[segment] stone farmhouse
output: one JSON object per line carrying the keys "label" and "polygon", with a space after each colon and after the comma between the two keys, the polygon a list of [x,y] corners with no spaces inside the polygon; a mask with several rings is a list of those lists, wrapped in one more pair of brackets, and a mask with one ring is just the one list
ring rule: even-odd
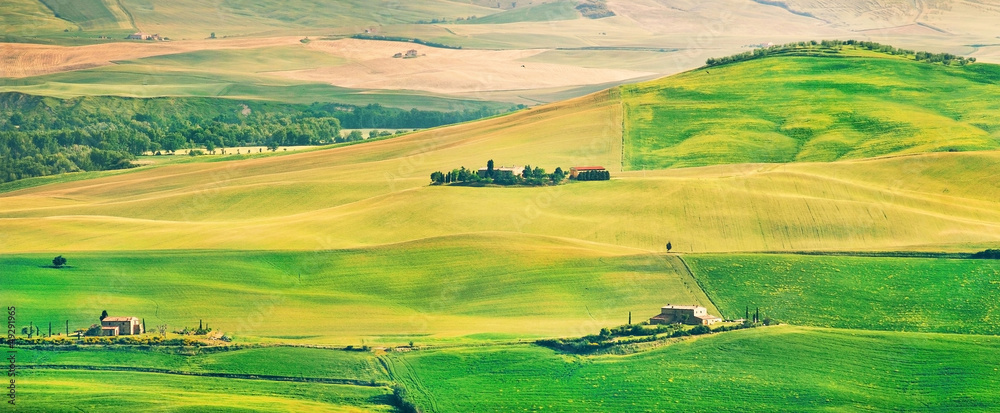
{"label": "stone farmhouse", "polygon": [[[524,166],[502,166],[494,168],[494,174],[509,174],[512,176],[519,176],[523,174],[524,170]],[[479,168],[477,172],[480,177],[486,177],[488,168],[484,167],[483,168]]]}
{"label": "stone farmhouse", "polygon": [[142,32],[137,32],[127,36],[126,39],[131,40],[154,40],[159,41],[164,40],[157,34],[149,34]]}
{"label": "stone farmhouse", "polygon": [[678,323],[692,325],[707,325],[709,326],[722,321],[721,318],[708,314],[706,308],[701,306],[687,305],[669,305],[661,307],[661,313],[650,319],[650,324],[671,324]]}
{"label": "stone farmhouse", "polygon": [[101,322],[101,336],[137,335],[144,334],[144,329],[142,323],[139,318],[133,317],[105,317]]}

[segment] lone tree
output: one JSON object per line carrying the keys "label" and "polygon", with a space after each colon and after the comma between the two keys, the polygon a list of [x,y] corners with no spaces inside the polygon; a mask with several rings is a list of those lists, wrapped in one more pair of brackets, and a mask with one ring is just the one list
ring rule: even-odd
{"label": "lone tree", "polygon": [[56,268],[60,268],[64,265],[65,265],[67,261],[64,257],[60,256],[55,257],[52,261],[53,266]]}
{"label": "lone tree", "polygon": [[109,316],[106,310],[103,310],[101,316],[100,315],[100,320],[102,321]]}
{"label": "lone tree", "polygon": [[493,177],[494,167],[494,162],[491,158],[487,163],[487,177]]}
{"label": "lone tree", "polygon": [[672,243],[668,241],[667,245],[666,243],[666,248],[668,252],[672,249]]}

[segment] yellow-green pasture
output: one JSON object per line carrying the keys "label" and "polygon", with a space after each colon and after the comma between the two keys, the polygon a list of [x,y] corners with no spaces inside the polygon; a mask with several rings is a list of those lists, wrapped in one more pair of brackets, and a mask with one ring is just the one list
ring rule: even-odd
{"label": "yellow-green pasture", "polygon": [[[955,249],[968,250],[1000,241],[1000,188],[992,178],[1000,174],[1000,152],[941,153],[828,163],[722,165],[702,168],[621,172],[621,108],[611,91],[484,121],[422,131],[387,140],[267,158],[151,166],[94,179],[57,183],[7,192],[0,196],[0,246],[8,252],[95,250],[192,249],[280,249],[351,248],[470,233],[496,232],[576,239],[660,252],[668,240],[680,252],[791,250]],[[428,187],[430,172],[460,167],[480,168],[491,158],[499,165],[528,164],[548,169],[594,164],[609,167],[614,178],[607,182],[581,182],[546,188]]]}
{"label": "yellow-green pasture", "polygon": [[[666,303],[710,303],[678,261],[662,254],[649,254],[612,246],[520,235],[481,234],[361,249],[298,251],[171,251],[66,253],[68,268],[50,269],[52,254],[0,255],[4,276],[0,302],[17,307],[18,325],[54,326],[54,332],[63,332],[68,319],[71,331],[97,323],[100,313],[144,318],[147,330],[166,323],[172,331],[199,325],[200,321],[239,340],[300,341],[359,346],[374,343],[405,344],[411,340],[424,343],[486,334],[504,338],[523,338],[574,335],[627,322],[631,311],[636,322],[652,317]],[[334,238],[313,238],[321,244]]]}
{"label": "yellow-green pasture", "polygon": [[695,70],[675,76],[621,88],[626,108],[626,168],[643,170],[710,165],[727,163],[831,161],[889,155],[948,151],[989,150],[1000,148],[999,86],[1000,66],[985,64],[951,67],[845,49],[844,53],[827,57],[781,56]]}
{"label": "yellow-green pasture", "polygon": [[775,411],[943,411],[956,410],[987,411],[1000,402],[994,388],[1000,384],[1000,373],[995,355],[1000,348],[1000,339],[992,336],[968,336],[948,334],[894,333],[779,326],[722,333],[685,340],[650,351],[626,356],[583,357],[557,354],[546,348],[524,346],[461,348],[387,356],[394,378],[403,382],[418,405],[428,412],[472,411],[484,406],[491,411],[620,412],[715,411],[770,412]]}

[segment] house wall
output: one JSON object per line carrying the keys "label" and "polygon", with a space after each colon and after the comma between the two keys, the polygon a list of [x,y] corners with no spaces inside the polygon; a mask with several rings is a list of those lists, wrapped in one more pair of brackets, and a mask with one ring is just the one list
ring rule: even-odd
{"label": "house wall", "polygon": [[141,324],[137,322],[130,322],[126,321],[122,322],[114,321],[102,321],[102,326],[107,327],[119,327],[119,335],[134,335],[141,334],[142,332]]}

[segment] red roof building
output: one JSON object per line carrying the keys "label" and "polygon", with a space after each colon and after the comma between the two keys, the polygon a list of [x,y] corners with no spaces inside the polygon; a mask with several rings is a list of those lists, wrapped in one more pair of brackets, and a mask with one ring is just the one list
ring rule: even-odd
{"label": "red roof building", "polygon": [[589,171],[603,171],[606,169],[602,166],[579,166],[575,167],[570,167],[570,177],[576,179],[580,172]]}

